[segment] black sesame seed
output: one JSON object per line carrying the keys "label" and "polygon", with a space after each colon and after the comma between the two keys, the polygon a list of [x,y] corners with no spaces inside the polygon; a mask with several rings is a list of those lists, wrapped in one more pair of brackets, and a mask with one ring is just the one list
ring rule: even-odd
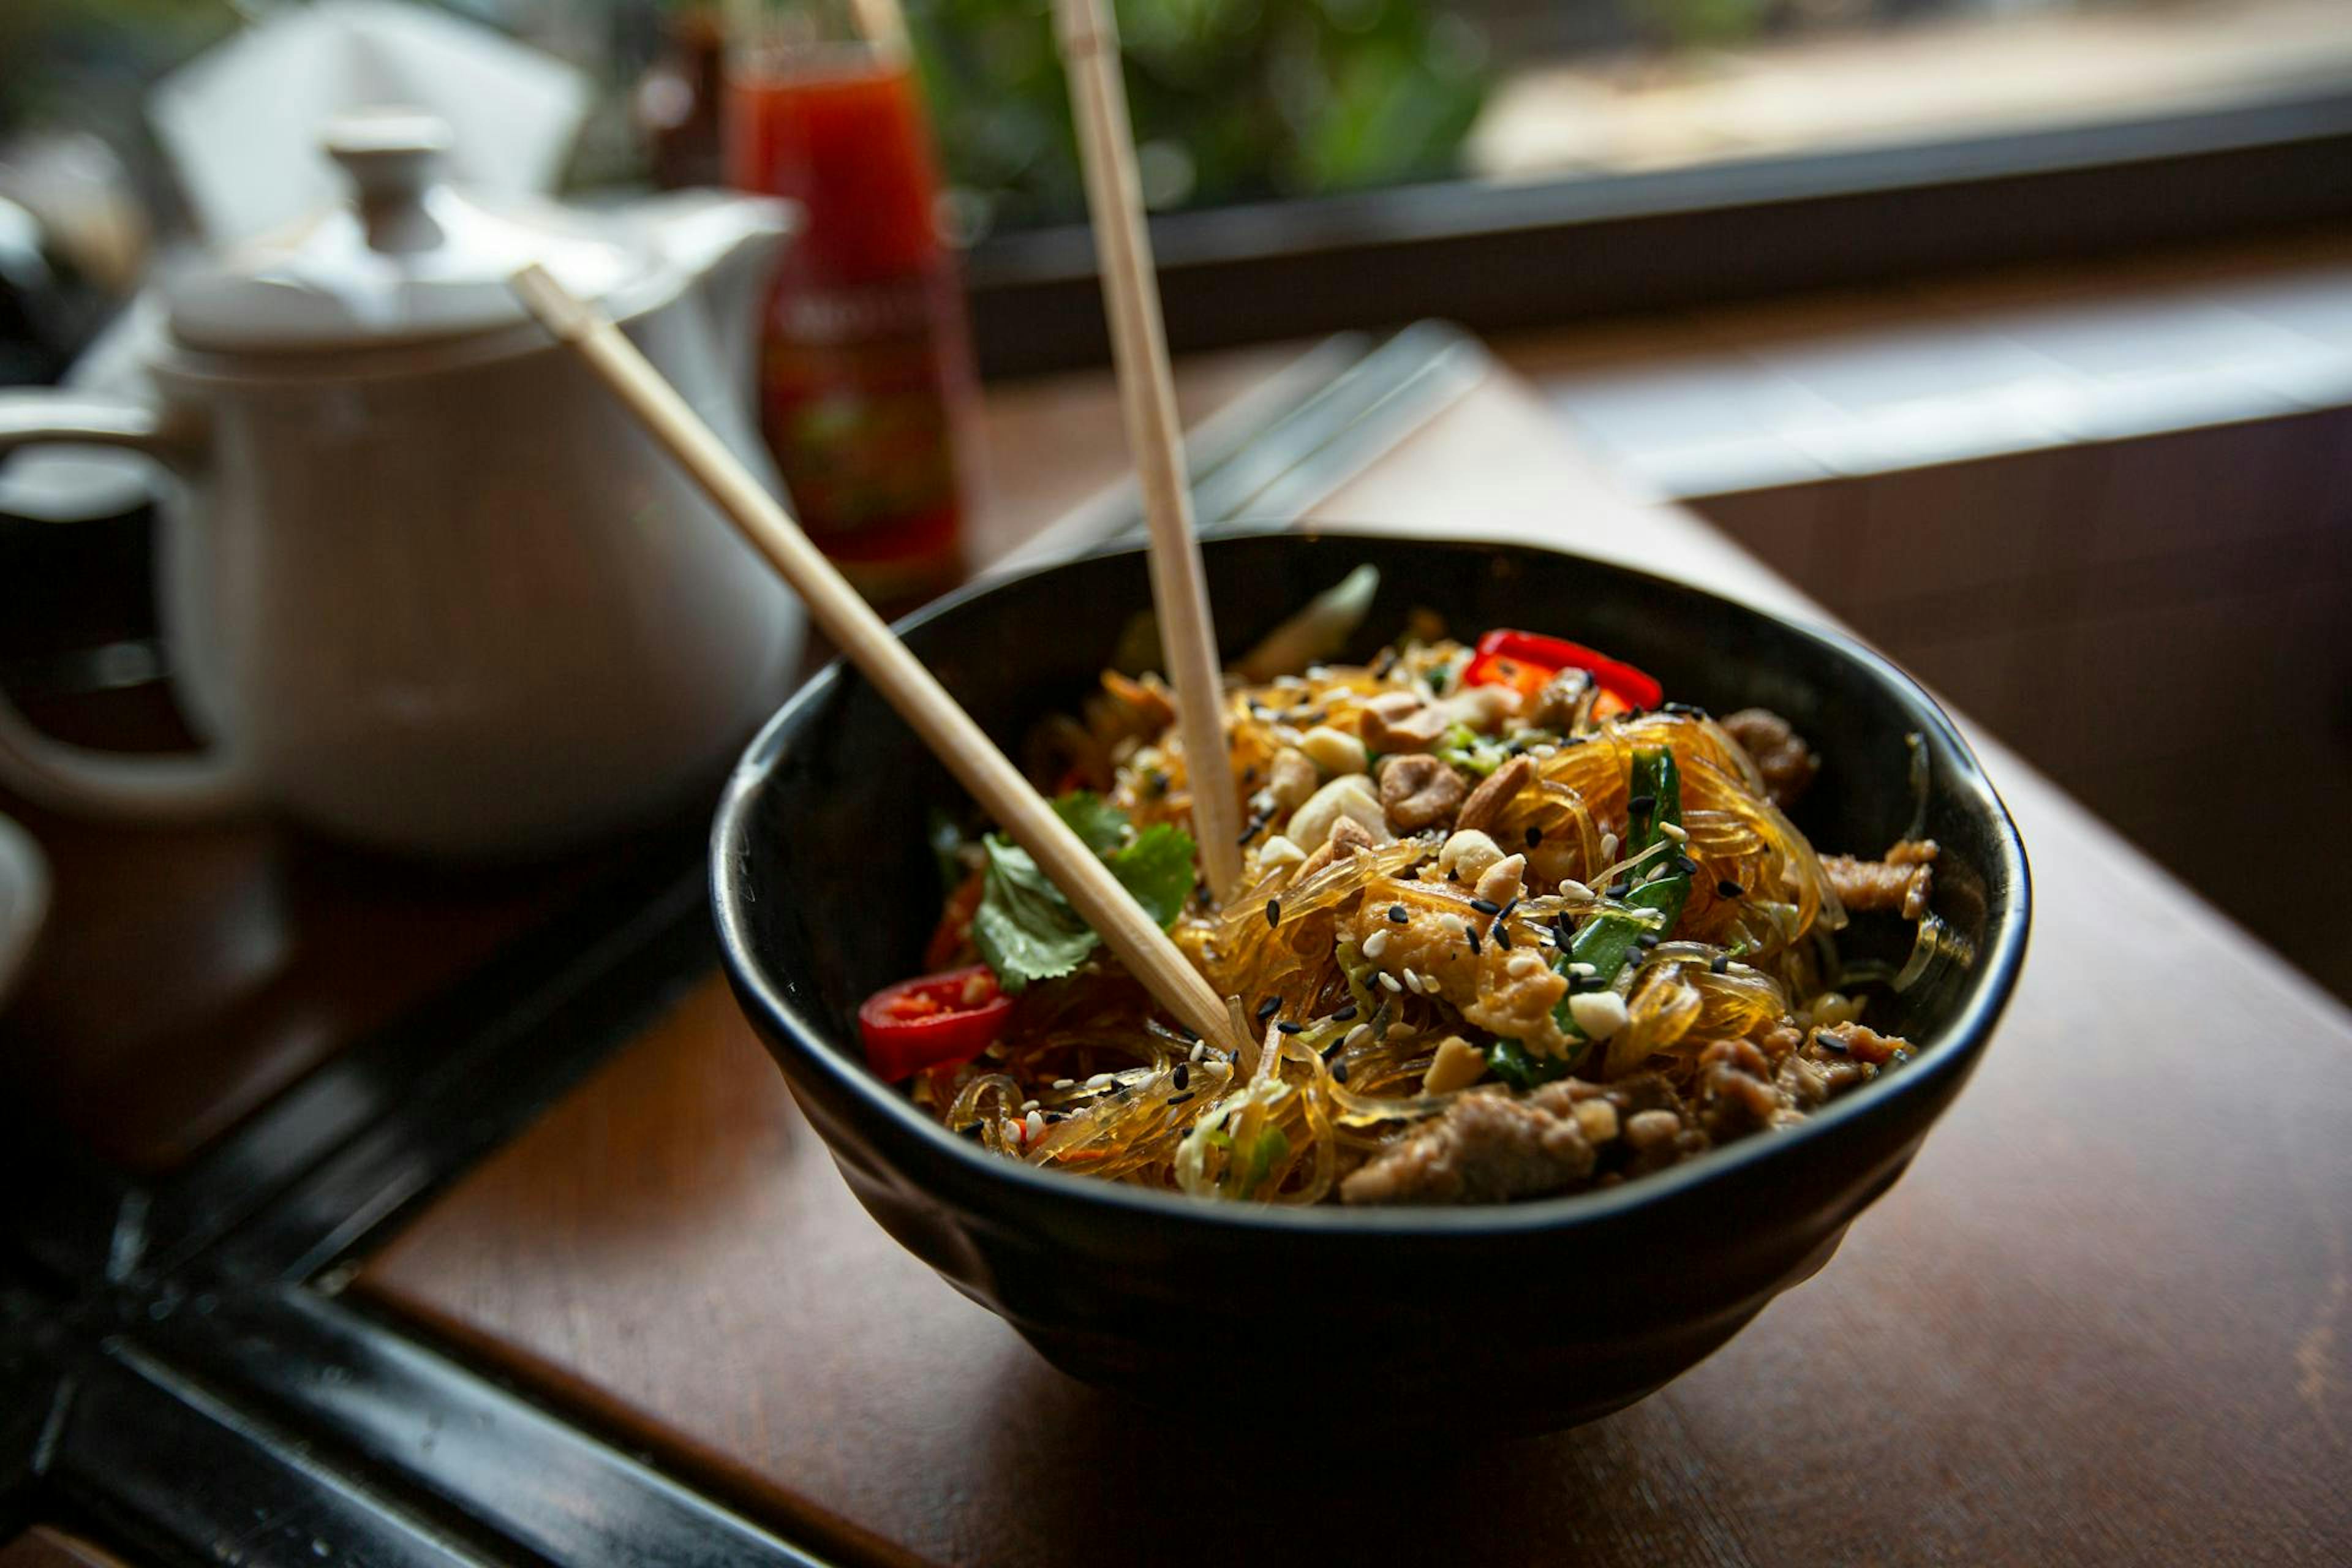
{"label": "black sesame seed", "polygon": [[1170,1108],[1184,1104],[1195,1097],[1192,1092],[1184,1092],[1171,1097],[1167,1103]]}
{"label": "black sesame seed", "polygon": [[1695,875],[1698,869],[1697,863],[1685,854],[1676,857],[1675,868],[1678,873],[1685,877]]}
{"label": "black sesame seed", "polygon": [[1327,1062],[1345,1046],[1345,1037],[1334,1039],[1320,1049],[1319,1056]]}
{"label": "black sesame seed", "polygon": [[1196,1042],[1202,1039],[1199,1031],[1181,1023],[1174,1026],[1176,1033],[1187,1041]]}
{"label": "black sesame seed", "polygon": [[1481,953],[1481,940],[1475,927],[1465,925],[1465,933],[1470,952],[1475,956]]}
{"label": "black sesame seed", "polygon": [[1284,1020],[1276,1023],[1275,1026],[1277,1031],[1286,1036],[1295,1036],[1301,1032],[1302,1026],[1295,1021]]}
{"label": "black sesame seed", "polygon": [[1498,915],[1501,910],[1501,906],[1491,900],[1481,898],[1475,898],[1470,900],[1470,906],[1479,913],[1488,915]]}
{"label": "black sesame seed", "polygon": [[1717,883],[1717,893],[1726,899],[1736,899],[1743,896],[1744,889],[1739,883],[1726,879]]}
{"label": "black sesame seed", "polygon": [[1514,944],[1507,928],[1498,921],[1491,929],[1491,933],[1498,947],[1507,951],[1510,950]]}
{"label": "black sesame seed", "polygon": [[1641,932],[1634,937],[1635,944],[1645,951],[1654,949],[1659,944],[1660,939],[1654,932]]}
{"label": "black sesame seed", "polygon": [[1622,879],[1606,889],[1606,897],[1616,900],[1622,900],[1630,890],[1630,883]]}
{"label": "black sesame seed", "polygon": [[1359,1016],[1359,1007],[1351,1002],[1332,1012],[1330,1018],[1336,1022],[1349,1022]]}
{"label": "black sesame seed", "polygon": [[1240,1053],[1237,1048],[1232,1048],[1225,1053],[1227,1061],[1230,1065],[1238,1066]]}
{"label": "black sesame seed", "polygon": [[1258,1022],[1263,1023],[1272,1016],[1280,1008],[1280,1000],[1277,996],[1269,995],[1262,1000],[1255,1012],[1255,1017]]}
{"label": "black sesame seed", "polygon": [[1268,899],[1265,908],[1265,919],[1270,928],[1278,927],[1281,916],[1281,909],[1279,898]]}
{"label": "black sesame seed", "polygon": [[1507,919],[1517,909],[1520,901],[1520,896],[1516,895],[1505,903],[1496,915],[1497,919]]}
{"label": "black sesame seed", "polygon": [[1712,959],[1709,965],[1710,973],[1720,975],[1727,973],[1729,966],[1729,958],[1726,955],[1718,954]]}
{"label": "black sesame seed", "polygon": [[1181,1091],[1188,1089],[1190,1085],[1190,1069],[1188,1064],[1179,1063],[1174,1068],[1171,1074],[1171,1081],[1175,1089]]}
{"label": "black sesame seed", "polygon": [[1544,836],[1540,826],[1530,826],[1524,831],[1523,841],[1525,846],[1530,848],[1538,847],[1542,843]]}
{"label": "black sesame seed", "polygon": [[1391,904],[1387,910],[1387,918],[1393,923],[1406,923],[1408,919],[1407,911],[1402,904]]}
{"label": "black sesame seed", "polygon": [[1629,802],[1629,811],[1633,816],[1646,816],[1656,810],[1657,797],[1654,795],[1645,794],[1632,796]]}
{"label": "black sesame seed", "polygon": [[1049,1124],[1057,1123],[1066,1120],[1065,1113],[1057,1111],[1046,1111],[1044,1116],[1044,1121]]}
{"label": "black sesame seed", "polygon": [[1343,1060],[1335,1062],[1330,1066],[1330,1073],[1335,1082],[1344,1084],[1349,1080],[1349,1065]]}

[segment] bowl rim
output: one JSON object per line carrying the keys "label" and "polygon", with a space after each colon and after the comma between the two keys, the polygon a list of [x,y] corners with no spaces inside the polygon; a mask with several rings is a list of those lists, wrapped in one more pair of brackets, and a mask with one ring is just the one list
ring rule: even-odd
{"label": "bowl rim", "polygon": [[[750,742],[725,786],[709,837],[710,892],[723,962],[740,998],[756,1005],[805,1063],[953,1170],[981,1183],[1004,1184],[1035,1205],[1125,1211],[1138,1220],[1293,1234],[1455,1237],[1603,1224],[1639,1207],[1744,1174],[1912,1096],[1927,1095],[1971,1068],[2010,1002],[2026,950],[2032,904],[2030,865],[2012,817],[1964,735],[1937,702],[1893,662],[1840,629],[1734,600],[1684,580],[1527,540],[1464,534],[1428,539],[1380,528],[1244,521],[1203,533],[1202,545],[1279,536],[1307,543],[1330,539],[1545,554],[1689,595],[1766,621],[1863,667],[1916,708],[1958,763],[1949,781],[1990,814],[1998,864],[1986,868],[1986,885],[2011,889],[2011,899],[1969,1000],[1948,1027],[1899,1072],[1884,1074],[1780,1133],[1748,1138],[1612,1188],[1491,1205],[1286,1205],[1227,1203],[1041,1169],[982,1150],[942,1127],[829,1040],[820,1023],[793,1006],[772,983],[749,936],[746,846],[753,805],[771,779],[789,733],[854,671],[837,656],[800,687]],[[982,577],[893,623],[901,637],[1003,589],[1082,563],[1145,552],[1132,545],[1102,548],[1013,574]]]}

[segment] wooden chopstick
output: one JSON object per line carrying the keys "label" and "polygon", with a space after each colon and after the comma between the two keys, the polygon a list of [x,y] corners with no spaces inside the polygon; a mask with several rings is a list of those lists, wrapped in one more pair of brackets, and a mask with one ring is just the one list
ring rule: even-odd
{"label": "wooden chopstick", "polygon": [[532,264],[510,280],[517,294],[551,332],[572,346],[797,593],[817,624],[1017,844],[1025,849],[1113,952],[1171,1014],[1219,1049],[1237,1049],[1228,1007],[1159,926],[971,719],[811,542],[797,523],[612,322]]}
{"label": "wooden chopstick", "polygon": [[1155,274],[1143,212],[1114,21],[1104,0],[1056,0],[1058,33],[1072,99],[1129,446],[1137,465],[1149,531],[1150,575],[1159,627],[1176,691],[1193,823],[1211,892],[1221,900],[1234,895],[1241,873],[1240,810],[1230,778],[1222,676],[1187,479]]}

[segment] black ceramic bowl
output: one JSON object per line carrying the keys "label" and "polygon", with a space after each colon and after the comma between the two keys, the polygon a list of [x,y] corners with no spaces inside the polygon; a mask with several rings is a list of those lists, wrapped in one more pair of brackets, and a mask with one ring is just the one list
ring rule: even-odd
{"label": "black ceramic bowl", "polygon": [[[1648,668],[1674,697],[1725,711],[1760,702],[1790,717],[1827,761],[1798,818],[1822,848],[1876,853],[1902,834],[1915,810],[1905,734],[1923,734],[1931,762],[1927,831],[1942,845],[1934,904],[1974,956],[1895,999],[1871,1021],[1925,1044],[1921,1056],[1786,1133],[1757,1137],[1614,1190],[1503,1207],[1303,1211],[1222,1205],[1027,1168],[948,1134],[863,1067],[854,1011],[871,991],[915,971],[939,901],[923,828],[929,805],[962,806],[958,788],[860,677],[836,663],[803,689],[746,752],[714,826],[712,879],[719,930],[736,993],[861,1203],[896,1238],[1068,1372],[1223,1426],[1256,1401],[1309,1398],[1339,1419],[1368,1426],[1545,1429],[1594,1417],[1639,1398],[1696,1363],[1828,1257],[1853,1219],[1895,1180],[1970,1071],[2010,993],[2026,941],[2026,858],[2005,810],[1951,722],[1913,683],[1865,648],[1676,584],[1586,559],[1517,546],[1270,531],[1220,538],[1204,550],[1223,647],[1237,651],[1361,561],[1381,568],[1381,590],[1350,657],[1368,657],[1417,605],[1437,608],[1462,632],[1511,625],[1573,637]],[[991,732],[1004,741],[1090,690],[1127,618],[1150,600],[1142,555],[1097,556],[958,595],[901,623],[904,638]]]}

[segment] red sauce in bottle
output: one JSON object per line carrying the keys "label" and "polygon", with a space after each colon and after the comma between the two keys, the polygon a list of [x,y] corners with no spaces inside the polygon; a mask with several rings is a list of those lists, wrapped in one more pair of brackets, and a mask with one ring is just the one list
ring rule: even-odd
{"label": "red sauce in bottle", "polygon": [[804,226],[783,263],[763,325],[761,424],[800,519],[811,537],[871,596],[893,597],[943,584],[960,567],[961,488],[956,433],[975,392],[956,268],[936,229],[937,172],[920,99],[908,65],[858,46],[830,46],[795,55],[784,68],[730,79],[728,153],[730,184],[792,198],[803,208]]}

